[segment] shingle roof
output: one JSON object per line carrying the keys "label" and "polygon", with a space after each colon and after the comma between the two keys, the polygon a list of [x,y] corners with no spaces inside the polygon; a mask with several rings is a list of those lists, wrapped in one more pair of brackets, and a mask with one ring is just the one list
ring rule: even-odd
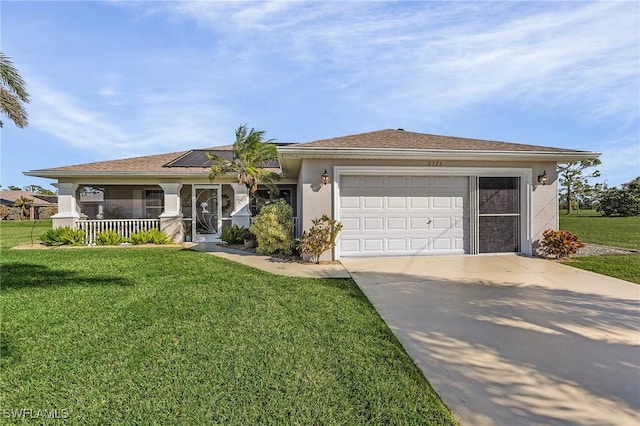
{"label": "shingle roof", "polygon": [[[295,144],[278,143],[283,152],[302,151],[306,149],[323,150],[327,156],[338,155],[345,150],[356,150],[363,153],[369,150],[377,150],[380,155],[385,155],[386,150],[421,150],[425,153],[446,152],[457,156],[456,151],[470,155],[479,151],[502,153],[522,153],[526,155],[533,152],[548,155],[582,156],[596,154],[582,151],[534,145],[417,133],[401,130],[386,129],[377,131]],[[229,157],[233,145],[225,145],[201,149],[82,164],[36,170],[26,172],[27,175],[46,177],[70,176],[86,174],[156,174],[177,175],[181,174],[196,175],[208,173],[209,168],[205,158],[206,151],[221,151]],[[275,164],[269,164],[269,169],[278,172],[280,168]]]}
{"label": "shingle roof", "polygon": [[122,159],[89,163],[72,165],[60,167],[35,170],[33,172],[51,171],[62,172],[68,171],[71,172],[75,171],[92,172],[115,172],[132,171],[130,172],[143,171],[151,172],[154,171],[162,171],[163,165],[176,158],[186,153],[186,151],[172,153],[146,156]]}
{"label": "shingle roof", "polygon": [[[33,170],[27,173],[31,175],[36,175],[51,173],[111,173],[152,173],[157,172],[162,174],[171,173],[208,173],[210,164],[206,156],[206,152],[213,151],[219,151],[224,158],[231,157],[231,150],[234,145],[225,145],[200,149],[145,156],[65,166],[52,168]],[[279,171],[278,162],[268,165],[268,169]],[[190,158],[195,161],[181,161]],[[199,160],[202,164],[196,164]]]}
{"label": "shingle roof", "polygon": [[374,149],[414,149],[437,150],[462,150],[513,151],[580,152],[566,149],[506,142],[436,135],[412,132],[401,130],[388,129],[328,139],[319,140],[295,145],[295,149],[314,148],[351,148]]}
{"label": "shingle roof", "polygon": [[19,190],[12,191],[11,189],[7,191],[0,191],[0,203],[4,205],[13,205],[19,198],[24,197],[33,200],[33,206],[48,206],[57,203],[57,196],[53,196],[34,193],[34,192]]}

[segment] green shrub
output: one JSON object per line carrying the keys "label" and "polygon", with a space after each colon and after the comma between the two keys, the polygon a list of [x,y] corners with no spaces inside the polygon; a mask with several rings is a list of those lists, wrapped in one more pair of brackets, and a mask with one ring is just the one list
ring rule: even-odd
{"label": "green shrub", "polygon": [[268,255],[278,253],[288,255],[292,254],[294,224],[293,219],[293,209],[285,200],[281,199],[276,202],[263,207],[260,212],[254,219],[249,231],[257,237],[257,253]]}
{"label": "green shrub", "polygon": [[576,253],[578,249],[585,246],[579,239],[577,236],[567,231],[558,231],[550,229],[543,232],[543,239],[541,242],[541,250],[547,255],[555,257],[557,259],[562,259],[567,258]]}
{"label": "green shrub", "polygon": [[104,231],[97,234],[95,241],[97,245],[117,245],[122,243],[127,242],[127,239],[117,232],[113,230],[107,230],[109,231]]}
{"label": "green shrub", "polygon": [[75,230],[67,226],[68,227],[62,227],[51,229],[40,236],[40,240],[46,245],[52,246],[71,245],[79,245],[83,243],[84,239],[84,231],[79,229]]}
{"label": "green shrub", "polygon": [[135,245],[144,244],[167,244],[171,242],[169,236],[165,233],[156,228],[153,228],[145,232],[144,230],[133,233],[130,237],[130,242]]}
{"label": "green shrub", "polygon": [[600,195],[597,210],[601,212],[606,216],[640,216],[640,184],[634,182],[639,181],[640,179],[636,179],[635,181],[628,184],[623,184],[621,188],[610,188],[604,191]]}
{"label": "green shrub", "polygon": [[303,254],[309,256],[310,260],[315,263],[319,263],[320,256],[326,251],[336,246],[336,239],[343,226],[341,223],[325,214],[320,218],[312,220],[313,225],[309,230],[304,232],[300,238],[300,249]]}
{"label": "green shrub", "polygon": [[243,242],[243,238],[246,228],[234,224],[230,227],[223,228],[220,236],[221,240],[226,242],[230,244],[239,244]]}

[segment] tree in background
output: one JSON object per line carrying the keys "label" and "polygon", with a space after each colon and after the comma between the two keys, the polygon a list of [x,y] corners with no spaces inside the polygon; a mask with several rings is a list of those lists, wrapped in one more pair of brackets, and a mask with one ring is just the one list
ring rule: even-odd
{"label": "tree in background", "polygon": [[621,188],[608,188],[601,193],[599,198],[597,210],[601,212],[606,216],[640,216],[640,176],[629,182],[621,185]]}
{"label": "tree in background", "polygon": [[263,140],[264,131],[257,131],[251,127],[249,131],[246,125],[242,125],[236,131],[236,140],[233,146],[231,160],[226,159],[219,155],[212,152],[207,154],[209,159],[213,161],[210,169],[209,178],[212,180],[227,173],[236,173],[238,183],[246,185],[251,195],[255,196],[259,183],[263,184],[275,193],[279,193],[275,182],[279,181],[279,175],[267,168],[269,163],[277,160],[277,154],[276,147],[272,140]]}
{"label": "tree in background", "polygon": [[[14,122],[18,127],[23,128],[27,126],[28,122],[27,113],[23,104],[30,102],[29,96],[25,88],[25,83],[9,58],[4,53],[0,52],[0,110]],[[4,126],[0,119],[0,128]]]}
{"label": "tree in background", "polygon": [[30,210],[33,204],[33,200],[29,198],[22,196],[16,200],[13,204],[14,207],[16,207],[20,208],[20,219],[21,221],[23,217],[29,217],[30,215]]}
{"label": "tree in background", "polygon": [[559,178],[561,198],[566,199],[567,213],[571,215],[573,205],[576,200],[576,195],[581,195],[588,191],[592,191],[594,187],[588,183],[588,178],[600,177],[600,172],[596,170],[587,175],[583,174],[585,170],[601,164],[600,159],[590,159],[577,162],[573,162],[558,165],[557,171]]}
{"label": "tree in background", "polygon": [[23,190],[34,193],[44,195],[49,195],[53,196],[56,195],[53,191],[46,189],[39,185],[28,185],[23,188]]}

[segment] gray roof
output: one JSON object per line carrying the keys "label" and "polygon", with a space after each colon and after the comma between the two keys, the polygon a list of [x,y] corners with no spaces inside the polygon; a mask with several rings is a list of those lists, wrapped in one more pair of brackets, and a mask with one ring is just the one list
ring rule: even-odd
{"label": "gray roof", "polygon": [[504,151],[571,152],[581,152],[581,151],[550,147],[515,143],[467,138],[418,133],[401,130],[386,129],[382,130],[314,141],[295,145],[294,149],[317,148],[343,148],[382,149],[414,149],[437,150],[456,150],[465,151],[469,150]]}

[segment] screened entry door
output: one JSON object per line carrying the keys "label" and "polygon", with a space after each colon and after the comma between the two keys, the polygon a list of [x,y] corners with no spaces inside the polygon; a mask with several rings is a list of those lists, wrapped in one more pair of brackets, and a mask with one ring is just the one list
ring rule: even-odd
{"label": "screened entry door", "polygon": [[520,252],[520,222],[521,218],[520,199],[520,179],[516,177],[480,177],[478,183],[478,214],[478,231],[479,253]]}
{"label": "screened entry door", "polygon": [[221,199],[221,190],[220,185],[194,185],[192,191],[192,229],[194,237],[193,242],[210,242],[217,241],[222,224]]}

